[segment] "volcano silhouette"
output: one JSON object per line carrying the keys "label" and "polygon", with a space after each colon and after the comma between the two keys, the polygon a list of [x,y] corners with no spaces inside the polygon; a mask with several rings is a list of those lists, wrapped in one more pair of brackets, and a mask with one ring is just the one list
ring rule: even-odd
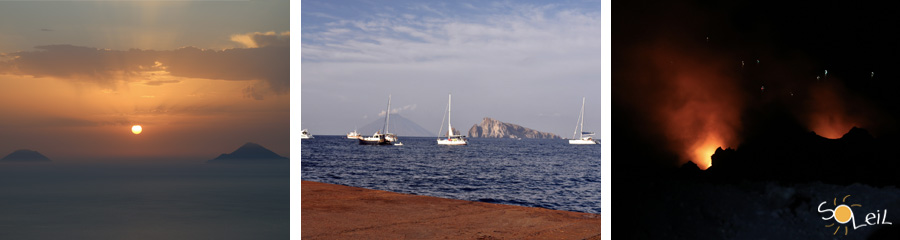
{"label": "volcano silhouette", "polygon": [[900,137],[887,135],[876,138],[865,129],[854,127],[838,139],[828,139],[801,128],[774,132],[745,140],[735,149],[718,148],[711,157],[712,166],[705,171],[693,171],[693,163],[687,164],[681,167],[682,176],[704,179],[718,183],[750,180],[767,181],[777,181],[785,183],[804,183],[817,181],[826,183],[848,185],[854,183],[864,183],[877,186],[886,185],[894,185],[900,182],[895,176],[900,167],[895,148],[900,142]]}
{"label": "volcano silhouette", "polygon": [[40,153],[39,152],[25,149],[20,149],[22,150],[17,150],[4,157],[0,161],[5,162],[47,162],[51,161],[50,159]]}
{"label": "volcano silhouette", "polygon": [[[390,114],[390,122],[389,131],[401,137],[410,136],[429,137],[438,136],[433,132],[425,129],[418,124],[398,114]],[[381,117],[359,128],[359,133],[369,137],[377,131],[381,131],[384,125],[385,118]]]}
{"label": "volcano silhouette", "polygon": [[215,158],[207,162],[211,163],[278,163],[287,162],[288,158],[283,157],[256,143],[248,142],[233,152],[228,154],[222,154]]}

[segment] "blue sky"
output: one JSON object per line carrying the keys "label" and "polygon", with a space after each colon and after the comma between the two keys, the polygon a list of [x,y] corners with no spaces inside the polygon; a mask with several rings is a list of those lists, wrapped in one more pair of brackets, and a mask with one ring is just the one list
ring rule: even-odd
{"label": "blue sky", "polygon": [[301,124],[315,134],[342,134],[377,119],[384,110],[388,94],[393,94],[393,107],[395,111],[426,128],[438,131],[445,110],[448,93],[453,93],[453,124],[463,132],[486,116],[570,138],[580,110],[581,98],[587,97],[585,129],[599,132],[600,108],[600,1],[462,1],[440,2],[396,1],[302,1],[302,41]]}

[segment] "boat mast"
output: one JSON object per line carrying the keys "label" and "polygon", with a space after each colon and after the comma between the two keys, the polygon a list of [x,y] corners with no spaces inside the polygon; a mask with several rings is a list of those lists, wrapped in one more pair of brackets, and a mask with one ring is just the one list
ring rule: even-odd
{"label": "boat mast", "polygon": [[386,117],[385,124],[383,128],[383,133],[386,134],[388,133],[389,125],[390,106],[391,104],[391,96],[389,93],[389,101],[386,113]]}
{"label": "boat mast", "polygon": [[583,102],[581,111],[580,122],[581,123],[580,128],[580,135],[579,133],[580,138],[578,139],[583,139],[583,119],[584,113],[585,97],[583,97]]}
{"label": "boat mast", "polygon": [[451,105],[451,99],[452,99],[450,94],[448,94],[448,140],[452,135],[452,128],[450,123]]}

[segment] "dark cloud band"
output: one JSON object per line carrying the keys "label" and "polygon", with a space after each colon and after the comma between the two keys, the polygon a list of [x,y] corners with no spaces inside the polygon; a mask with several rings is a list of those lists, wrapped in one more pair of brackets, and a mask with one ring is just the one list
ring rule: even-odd
{"label": "dark cloud band", "polygon": [[5,74],[22,75],[38,77],[50,77],[74,81],[92,83],[107,87],[114,87],[118,81],[144,81],[148,85],[158,85],[177,82],[177,80],[163,80],[147,79],[144,74],[156,71],[166,71],[174,77],[200,78],[237,81],[258,81],[247,88],[253,97],[260,100],[264,94],[285,94],[289,92],[289,35],[282,34],[269,36],[262,34],[249,37],[258,48],[238,48],[222,50],[210,50],[188,47],[165,51],[132,49],[126,51],[103,49],[69,45],[58,45],[38,46],[36,51],[25,51],[5,54],[8,60],[0,62],[0,73]]}

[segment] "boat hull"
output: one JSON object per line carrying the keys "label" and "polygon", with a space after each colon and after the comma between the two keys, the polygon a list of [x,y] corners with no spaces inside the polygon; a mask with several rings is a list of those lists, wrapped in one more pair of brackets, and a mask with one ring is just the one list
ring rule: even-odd
{"label": "boat hull", "polygon": [[371,140],[359,139],[359,144],[362,145],[393,145],[393,143],[389,141],[375,140]]}
{"label": "boat hull", "polygon": [[395,143],[399,142],[395,136],[391,135],[375,135],[377,136],[369,137],[360,137],[359,140],[359,144],[362,145],[395,145]]}
{"label": "boat hull", "polygon": [[582,145],[586,145],[599,144],[594,140],[576,139],[571,139],[570,141],[569,139],[569,144]]}
{"label": "boat hull", "polygon": [[462,140],[450,139],[451,140],[445,139],[437,139],[437,144],[440,145],[467,145],[467,141],[466,140]]}

